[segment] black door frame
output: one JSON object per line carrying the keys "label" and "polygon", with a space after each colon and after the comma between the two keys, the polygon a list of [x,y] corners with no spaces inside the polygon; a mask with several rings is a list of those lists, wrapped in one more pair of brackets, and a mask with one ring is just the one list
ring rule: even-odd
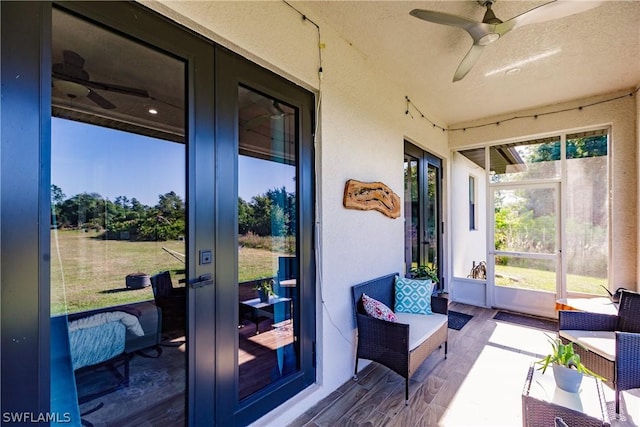
{"label": "black door frame", "polygon": [[0,152],[0,264],[1,379],[0,388],[3,415],[26,412],[47,414],[49,410],[50,365],[49,354],[49,232],[48,228],[50,207],[49,193],[50,183],[48,169],[41,169],[41,165],[50,163],[49,144],[44,142],[50,139],[50,103],[41,101],[51,98],[50,73],[42,76],[41,69],[52,67],[49,53],[51,25],[51,10],[47,3],[35,2],[0,2],[1,33],[0,38],[1,85]]}
{"label": "black door frame", "polygon": [[442,265],[443,241],[443,237],[444,221],[442,215],[442,180],[443,172],[442,159],[426,151],[407,141],[404,142],[404,152],[405,156],[409,156],[418,161],[419,213],[419,221],[422,231],[419,235],[418,247],[420,263],[425,265],[427,261],[427,255],[425,249],[426,245],[424,233],[425,225],[427,221],[427,197],[426,193],[428,186],[428,170],[429,166],[435,167],[437,171],[436,181],[437,217],[436,227],[437,251],[436,256],[439,281],[436,288],[442,291],[444,282]]}
{"label": "black door frame", "polygon": [[[315,266],[314,243],[315,206],[314,201],[315,188],[314,175],[313,124],[314,99],[312,94],[270,71],[257,66],[251,62],[223,48],[219,48],[216,57],[216,102],[218,117],[216,132],[218,152],[218,175],[235,177],[233,182],[219,182],[217,216],[221,225],[233,222],[234,227],[222,227],[218,230],[219,254],[223,247],[237,248],[238,186],[238,131],[237,102],[239,85],[244,86],[284,102],[299,111],[300,121],[296,129],[297,145],[297,172],[296,195],[298,199],[297,228],[298,278],[300,317],[296,320],[300,327],[300,370],[271,385],[238,403],[238,377],[237,366],[238,332],[229,328],[218,331],[219,345],[226,349],[225,356],[218,359],[218,404],[222,407],[234,407],[234,414],[220,411],[217,424],[223,426],[246,425],[290,398],[315,381]],[[219,281],[217,313],[218,319],[238,319],[238,304],[227,304],[238,299],[237,282],[237,268],[223,268],[238,265],[238,254],[236,250],[224,252],[224,258],[218,260],[219,269],[217,275]]]}

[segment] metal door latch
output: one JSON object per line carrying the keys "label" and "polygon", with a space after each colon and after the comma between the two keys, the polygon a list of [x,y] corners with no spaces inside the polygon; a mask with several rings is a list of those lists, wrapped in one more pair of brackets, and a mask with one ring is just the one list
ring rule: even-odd
{"label": "metal door latch", "polygon": [[198,288],[206,286],[213,285],[214,283],[213,279],[211,274],[205,274],[200,276],[189,284],[193,288]]}

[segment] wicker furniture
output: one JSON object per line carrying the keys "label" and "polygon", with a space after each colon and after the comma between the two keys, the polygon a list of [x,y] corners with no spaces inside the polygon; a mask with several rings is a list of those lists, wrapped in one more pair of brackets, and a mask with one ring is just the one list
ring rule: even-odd
{"label": "wicker furniture", "polygon": [[573,310],[590,312],[616,315],[618,311],[618,303],[613,303],[609,297],[596,297],[594,298],[563,298],[556,300],[556,310]]}
{"label": "wicker furniture", "polygon": [[619,403],[621,391],[640,387],[640,294],[626,291],[621,296],[618,315],[570,311],[559,311],[559,335],[563,343],[576,342],[585,347],[574,346],[582,361],[589,369],[602,376],[615,387],[615,399],[616,413],[619,414],[620,407]]}
{"label": "wicker furniture", "polygon": [[[354,379],[357,379],[358,365],[359,358],[375,361],[389,368],[405,378],[405,404],[408,404],[409,386],[409,378],[429,355],[444,344],[444,358],[447,354],[447,345],[448,329],[446,317],[442,325],[429,336],[424,337],[420,344],[413,348],[410,345],[410,324],[390,322],[374,318],[368,315],[362,306],[361,297],[363,293],[383,303],[392,309],[395,304],[395,274],[391,274],[356,285],[352,287],[352,297],[358,332]],[[446,298],[431,296],[431,303],[432,312],[447,316],[448,311],[448,302]]]}
{"label": "wicker furniture", "polygon": [[556,418],[560,418],[567,426],[596,427],[610,427],[610,423],[601,381],[585,374],[582,381],[580,391],[576,393],[569,393],[557,387],[553,375],[552,370],[548,369],[544,374],[532,365],[529,369],[522,396],[523,427],[546,427],[553,426]]}
{"label": "wicker furniture", "polygon": [[164,339],[177,337],[185,335],[186,323],[186,287],[173,287],[171,276],[169,271],[164,271],[151,277],[151,282],[153,290],[155,304],[160,308],[162,317],[161,330]]}

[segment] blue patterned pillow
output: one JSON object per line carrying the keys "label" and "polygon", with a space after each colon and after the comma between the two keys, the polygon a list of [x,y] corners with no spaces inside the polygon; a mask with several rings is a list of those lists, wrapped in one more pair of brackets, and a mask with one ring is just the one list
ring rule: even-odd
{"label": "blue patterned pillow", "polygon": [[403,278],[396,276],[395,281],[395,303],[394,312],[399,313],[432,314],[431,305],[431,299],[433,284],[432,280],[422,280]]}

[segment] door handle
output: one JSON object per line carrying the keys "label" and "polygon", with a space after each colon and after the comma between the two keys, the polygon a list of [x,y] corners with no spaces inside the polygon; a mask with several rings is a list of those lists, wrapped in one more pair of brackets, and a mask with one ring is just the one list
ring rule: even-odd
{"label": "door handle", "polygon": [[190,286],[193,288],[198,288],[206,286],[213,285],[214,281],[211,274],[206,274],[202,275],[190,282]]}

